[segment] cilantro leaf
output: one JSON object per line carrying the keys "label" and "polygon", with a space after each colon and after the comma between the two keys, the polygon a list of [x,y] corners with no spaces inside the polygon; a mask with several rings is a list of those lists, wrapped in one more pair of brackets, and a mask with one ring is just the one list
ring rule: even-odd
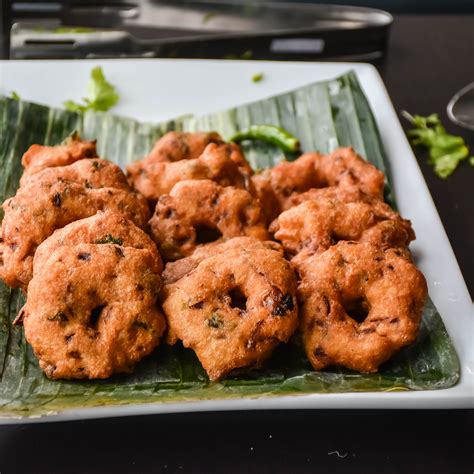
{"label": "cilantro leaf", "polygon": [[264,76],[264,74],[262,73],[257,73],[252,76],[252,81],[255,83],[261,82],[263,80]]}
{"label": "cilantro leaf", "polygon": [[452,174],[462,160],[466,159],[469,155],[469,151],[462,137],[452,135],[447,133],[440,120],[438,114],[432,114],[426,117],[416,115],[412,115],[402,110],[402,114],[415,128],[407,132],[413,145],[420,145],[426,147],[429,152],[428,162],[433,168],[438,177],[446,178]]}
{"label": "cilantro leaf", "polygon": [[106,111],[115,106],[119,100],[119,96],[114,86],[106,80],[101,67],[97,66],[92,69],[89,83],[87,88],[88,96],[82,100],[85,102],[82,104],[70,100],[64,102],[65,108],[71,111],[78,112],[84,112],[88,110],[99,111]]}

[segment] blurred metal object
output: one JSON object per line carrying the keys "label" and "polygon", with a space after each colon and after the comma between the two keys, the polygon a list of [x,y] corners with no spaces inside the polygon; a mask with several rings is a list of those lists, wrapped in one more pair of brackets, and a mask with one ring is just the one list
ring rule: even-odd
{"label": "blurred metal object", "polygon": [[447,113],[452,122],[460,126],[474,131],[474,81],[463,88],[454,95],[447,106]]}
{"label": "blurred metal object", "polygon": [[10,11],[12,30],[10,54],[11,58],[71,58],[128,56],[205,58],[242,57],[273,59],[339,59],[366,60],[381,57],[385,52],[389,29],[393,19],[387,12],[367,8],[346,6],[272,2],[206,1],[189,0],[180,2],[144,0],[135,2],[71,0],[60,2],[47,1],[39,2],[12,1]]}

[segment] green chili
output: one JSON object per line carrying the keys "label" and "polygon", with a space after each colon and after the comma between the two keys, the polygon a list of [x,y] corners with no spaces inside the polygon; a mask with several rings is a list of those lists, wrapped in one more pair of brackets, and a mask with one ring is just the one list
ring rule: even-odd
{"label": "green chili", "polygon": [[249,128],[238,132],[230,138],[230,141],[238,143],[247,140],[259,140],[271,143],[277,146],[286,152],[296,152],[300,150],[300,143],[298,139],[282,128],[274,125],[253,125]]}

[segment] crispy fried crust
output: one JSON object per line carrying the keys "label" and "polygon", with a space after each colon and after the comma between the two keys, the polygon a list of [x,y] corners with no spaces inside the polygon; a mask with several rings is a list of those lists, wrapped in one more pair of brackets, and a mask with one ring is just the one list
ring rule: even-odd
{"label": "crispy fried crust", "polygon": [[130,191],[130,187],[124,174],[119,166],[107,160],[96,158],[91,159],[81,159],[69,165],[46,168],[34,174],[29,176],[22,182],[21,186],[31,185],[32,183],[45,181],[49,182],[58,181],[73,182],[82,185],[87,188],[94,188],[111,187]]}
{"label": "crispy fried crust", "polygon": [[306,201],[312,200],[316,201],[324,199],[328,199],[340,201],[346,203],[361,201],[364,202],[370,202],[378,198],[374,198],[362,192],[358,186],[348,185],[346,186],[330,186],[322,188],[313,188],[303,193],[296,193],[291,195],[285,203],[285,211]]}
{"label": "crispy fried crust", "polygon": [[130,372],[135,364],[156,347],[165,328],[165,320],[155,304],[161,281],[159,274],[160,265],[153,253],[146,249],[138,249],[110,244],[79,244],[70,246],[59,246],[43,264],[41,268],[35,268],[34,277],[29,284],[27,302],[22,312],[26,339],[32,346],[42,368],[49,378],[60,379],[106,378],[115,373]]}
{"label": "crispy fried crust", "polygon": [[147,159],[133,163],[126,168],[130,183],[153,204],[164,194],[168,194],[176,183],[183,180],[196,179],[211,179],[223,186],[235,186],[247,189],[250,185],[250,177],[252,171],[242,154],[239,147],[235,144],[215,143],[210,143],[198,158],[184,159],[177,161],[156,161]]}
{"label": "crispy fried crust", "polygon": [[347,203],[331,199],[307,200],[306,201],[284,212],[272,223],[270,230],[275,233],[275,238],[281,242],[287,255],[292,257],[297,255],[296,260],[303,263],[310,255],[322,252],[341,240],[369,242],[382,248],[391,247],[399,247],[405,250],[409,244],[415,237],[410,221],[404,219],[388,205],[377,199],[364,202],[360,201]]}
{"label": "crispy fried crust", "polygon": [[226,241],[221,240],[207,244],[197,246],[194,252],[189,257],[183,258],[173,262],[168,262],[163,273],[164,284],[167,285],[175,282],[192,271],[204,260],[210,257],[230,251],[248,251],[256,249],[267,249],[277,251],[283,256],[283,249],[279,243],[271,241],[265,241],[257,240],[251,237],[236,237]]}
{"label": "crispy fried crust", "polygon": [[313,367],[317,370],[333,365],[337,365],[361,372],[375,372],[382,363],[386,361],[401,348],[415,341],[418,331],[427,294],[427,285],[422,273],[396,249],[382,249],[369,243],[340,242],[321,254],[311,257],[299,268],[302,278],[298,292],[300,304],[301,329],[306,352]]}
{"label": "crispy fried crust", "polygon": [[138,162],[141,166],[145,167],[152,163],[163,162],[174,162],[178,161],[198,158],[203,152],[207,145],[211,143],[220,144],[224,143],[220,135],[215,132],[196,132],[192,133],[188,132],[170,131],[163,136],[157,141],[149,154],[142,161]]}
{"label": "crispy fried crust", "polygon": [[297,307],[295,295],[296,278],[289,264],[277,251],[266,249],[231,250],[204,260],[193,271],[174,283],[166,286],[163,307],[169,326],[168,341],[172,344],[181,339],[184,346],[194,350],[211,380],[218,380],[236,369],[259,366],[268,358],[279,342],[287,342],[297,326]]}
{"label": "crispy fried crust", "polygon": [[32,260],[37,247],[42,242],[56,230],[72,222],[92,215],[101,210],[112,210],[122,214],[140,227],[146,227],[149,212],[146,202],[143,197],[135,194],[128,190],[109,187],[95,188],[86,188],[80,183],[54,180],[35,181],[20,188],[15,196],[5,201],[2,206],[5,212],[2,224],[2,240],[0,244],[0,276],[8,285],[25,289],[32,276]]}
{"label": "crispy fried crust", "polygon": [[241,236],[249,236],[261,240],[268,240],[268,234],[259,202],[247,191],[233,187],[223,187],[211,180],[188,180],[177,183],[173,188],[170,194],[161,196],[157,204],[154,215],[150,220],[151,233],[165,259],[172,260],[191,255],[198,244],[214,240],[220,236],[225,239]]}
{"label": "crispy fried crust", "polygon": [[100,211],[96,214],[87,218],[81,219],[53,232],[37,249],[33,261],[33,269],[42,269],[50,255],[52,255],[57,248],[64,246],[72,246],[84,243],[90,244],[107,243],[114,243],[121,247],[132,247],[138,249],[146,249],[153,255],[160,274],[163,269],[162,261],[157,248],[155,244],[149,236],[141,229],[136,226],[131,220],[126,218],[123,214],[112,211]]}
{"label": "crispy fried crust", "polygon": [[294,196],[305,192],[313,188],[320,188],[335,187],[348,188],[353,193],[355,189],[373,198],[383,198],[384,176],[382,172],[356,154],[352,148],[341,148],[328,155],[316,153],[306,153],[293,162],[283,162],[271,169],[267,169],[256,175],[252,179],[257,194],[270,218],[274,218],[283,210],[288,209]]}
{"label": "crispy fried crust", "polygon": [[47,168],[61,166],[69,165],[84,158],[92,158],[97,157],[96,146],[96,141],[82,141],[79,136],[76,134],[67,139],[64,144],[53,146],[46,146],[35,144],[30,146],[22,158],[22,164],[25,169],[22,177],[20,181],[20,185],[25,185],[29,178],[33,175]]}

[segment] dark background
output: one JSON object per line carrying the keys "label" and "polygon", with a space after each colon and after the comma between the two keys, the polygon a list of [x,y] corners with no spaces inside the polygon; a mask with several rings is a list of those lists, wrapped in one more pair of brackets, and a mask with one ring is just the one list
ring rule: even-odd
{"label": "dark background", "polygon": [[[183,414],[63,423],[0,427],[0,474],[21,473],[199,473],[360,473],[473,474],[474,413],[466,410],[358,411],[300,411]],[[448,100],[459,88],[474,80],[474,16],[396,15],[386,61],[379,68],[397,110],[405,109],[413,113],[426,114],[438,111],[451,132],[463,135],[474,150],[473,134],[449,124],[444,111]],[[473,202],[474,168],[465,163],[447,180],[438,179],[426,164],[424,153],[417,152],[417,157],[472,294],[474,290],[473,242],[474,238]]]}
{"label": "dark background", "polygon": [[[474,133],[453,124],[447,119],[446,106],[452,96],[461,88],[474,80],[474,15],[397,15],[393,26],[386,60],[379,68],[396,110],[406,110],[413,114],[427,115],[434,112],[438,113],[449,132],[463,136],[474,156]],[[474,167],[465,162],[448,178],[444,180],[437,177],[427,163],[427,155],[423,150],[415,149],[417,159],[445,228],[471,295],[474,295]],[[411,125],[404,119],[400,118],[402,124],[407,130]]]}
{"label": "dark background", "polygon": [[19,473],[83,474],[128,473],[276,474],[324,473],[379,474],[473,474],[472,443],[473,414],[460,411],[429,411],[409,412],[387,411],[315,411],[260,412],[166,415],[136,418],[9,427],[0,430],[0,469],[2,474]]}
{"label": "dark background", "polygon": [[[320,3],[324,4],[331,3],[336,3],[342,5],[347,5],[369,7],[383,9],[393,13],[465,13],[474,13],[474,2],[471,0],[339,0],[335,1],[327,0],[297,0],[306,3]],[[287,1],[291,2],[293,0],[276,0],[279,1]]]}

